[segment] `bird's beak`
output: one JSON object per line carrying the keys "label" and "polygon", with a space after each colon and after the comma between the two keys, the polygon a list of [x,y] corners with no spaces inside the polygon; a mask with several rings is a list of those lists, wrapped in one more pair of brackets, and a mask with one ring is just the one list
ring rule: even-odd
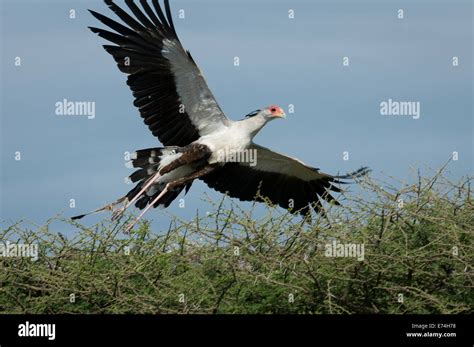
{"label": "bird's beak", "polygon": [[278,113],[275,114],[275,117],[282,118],[282,119],[286,119],[286,115],[284,111],[281,108]]}

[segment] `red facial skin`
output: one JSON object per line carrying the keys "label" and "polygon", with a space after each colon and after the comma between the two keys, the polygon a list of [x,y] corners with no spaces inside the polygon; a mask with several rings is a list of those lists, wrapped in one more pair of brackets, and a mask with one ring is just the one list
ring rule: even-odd
{"label": "red facial skin", "polygon": [[268,108],[273,116],[280,117],[284,114],[284,112],[279,106],[275,105],[270,105]]}

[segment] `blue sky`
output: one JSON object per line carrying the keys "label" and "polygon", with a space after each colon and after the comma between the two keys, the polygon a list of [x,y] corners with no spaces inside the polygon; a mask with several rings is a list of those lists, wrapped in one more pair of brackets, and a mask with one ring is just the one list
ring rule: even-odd
{"label": "blue sky", "polygon": [[[459,152],[459,160],[450,164],[450,175],[457,177],[473,173],[472,42],[472,1],[282,1],[172,1],[175,25],[182,42],[191,52],[204,73],[210,87],[229,118],[236,119],[259,107],[277,103],[285,109],[292,103],[296,110],[284,121],[274,121],[262,130],[255,142],[296,157],[329,173],[347,172],[365,165],[372,167],[374,177],[384,178],[389,175],[408,181],[416,168],[438,168],[446,162],[454,151]],[[1,3],[1,219],[3,227],[21,218],[41,224],[58,212],[68,216],[87,211],[120,197],[131,188],[124,183],[124,177],[132,172],[124,166],[123,152],[160,145],[142,123],[125,80],[126,76],[119,72],[112,59],[101,47],[105,42],[88,30],[87,26],[101,26],[85,9],[90,8],[112,17],[113,13],[100,1],[46,1],[6,0]],[[202,201],[206,193],[217,200],[220,196],[198,181],[186,197],[186,208],[180,209],[175,202],[168,211],[187,219],[195,216],[197,208],[204,212],[209,206]],[[75,101],[95,101],[96,118],[55,116],[55,103],[64,99]],[[420,102],[421,116],[416,120],[406,116],[381,116],[379,104],[387,99]],[[153,210],[147,217],[154,219],[157,230],[168,225],[169,216]],[[99,221],[103,216],[83,220],[86,225]],[[397,19],[397,9],[404,9],[404,19]],[[69,9],[76,10],[76,19],[69,19]],[[240,57],[240,67],[233,66],[234,56]],[[294,9],[295,19],[288,19],[288,9]],[[76,209],[69,209],[69,199],[75,199]],[[179,9],[185,10],[185,19],[178,19]],[[452,66],[453,56],[459,57],[459,66]],[[343,151],[349,151],[349,161],[343,161]],[[15,57],[21,57],[21,66],[14,66]],[[16,151],[21,152],[21,161],[14,160]],[[349,57],[349,66],[343,66],[343,57]]]}

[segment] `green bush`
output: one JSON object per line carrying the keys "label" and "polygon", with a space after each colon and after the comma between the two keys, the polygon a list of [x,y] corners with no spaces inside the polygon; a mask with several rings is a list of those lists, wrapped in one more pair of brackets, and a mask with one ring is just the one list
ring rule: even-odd
{"label": "green bush", "polygon": [[[419,178],[418,185],[399,184],[399,188],[367,178],[359,182],[363,192],[357,198],[348,193],[341,196],[343,207],[326,205],[326,216],[313,216],[313,220],[304,222],[288,212],[268,206],[264,215],[255,213],[255,206],[243,211],[236,202],[226,198],[214,205],[211,213],[188,222],[173,217],[168,231],[160,233],[153,232],[146,221],[128,235],[122,232],[126,217],[117,224],[107,221],[90,228],[66,219],[53,218],[44,226],[30,229],[27,222],[19,222],[0,232],[0,239],[14,242],[38,244],[40,253],[37,261],[26,258],[0,258],[0,313],[9,313],[304,313],[327,314],[374,313],[442,313],[447,314],[472,313],[474,304],[472,271],[473,255],[474,208],[470,185],[472,177],[453,184],[440,172],[430,178]],[[340,244],[364,245],[363,261],[353,257],[326,257],[326,245]],[[61,228],[57,221],[70,224],[75,230],[73,238],[67,239],[51,229]]]}

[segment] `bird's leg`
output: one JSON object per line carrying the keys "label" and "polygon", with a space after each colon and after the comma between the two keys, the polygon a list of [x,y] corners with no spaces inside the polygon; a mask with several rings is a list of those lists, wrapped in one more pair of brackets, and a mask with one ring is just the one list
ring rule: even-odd
{"label": "bird's leg", "polygon": [[125,210],[129,207],[155,182],[155,180],[161,176],[159,171],[158,171],[146,181],[142,189],[124,206],[114,212],[112,216],[112,220],[116,220],[117,219],[123,214]]}
{"label": "bird's leg", "polygon": [[192,181],[197,178],[201,177],[211,172],[217,168],[218,164],[214,164],[212,165],[208,165],[201,169],[188,176],[167,183],[165,187],[161,193],[150,203],[148,205],[133,222],[129,224],[125,230],[125,232],[129,232],[143,216],[146,212],[158,202],[168,191],[172,190],[177,187],[184,185]]}
{"label": "bird's leg", "polygon": [[172,171],[181,166],[195,162],[199,160],[206,159],[211,155],[211,152],[207,146],[200,144],[193,144],[187,146],[182,149],[182,155],[178,158],[169,164],[160,169],[157,173],[146,181],[144,187],[123,207],[115,211],[112,216],[112,220],[115,220],[124,213],[124,211],[134,203],[153,183],[157,178],[166,174]]}
{"label": "bird's leg", "polygon": [[206,159],[212,154],[210,150],[207,146],[200,144],[193,144],[183,148],[183,154],[178,158],[169,164],[165,166],[159,170],[162,176],[163,175],[170,172],[181,166],[195,162],[200,161],[198,160]]}
{"label": "bird's leg", "polygon": [[126,227],[125,232],[128,233],[134,226],[143,216],[153,205],[160,200],[162,196],[168,192],[170,183],[168,183],[160,194],[150,203],[146,207],[135,220]]}
{"label": "bird's leg", "polygon": [[207,165],[199,170],[188,176],[180,178],[176,180],[171,182],[168,184],[170,189],[174,189],[176,187],[184,185],[188,183],[213,171],[220,165],[218,164],[209,164],[211,165]]}

